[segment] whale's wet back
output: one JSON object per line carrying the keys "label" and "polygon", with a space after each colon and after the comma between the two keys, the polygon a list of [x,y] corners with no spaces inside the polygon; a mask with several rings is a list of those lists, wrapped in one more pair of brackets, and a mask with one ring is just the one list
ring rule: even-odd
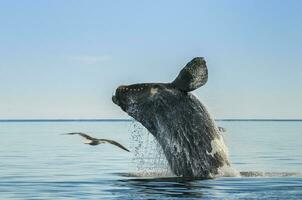
{"label": "whale's wet back", "polygon": [[207,80],[207,70],[205,61],[201,58],[195,58],[188,63],[172,83],[151,83],[135,84],[127,86],[120,86],[113,97],[113,102],[120,106],[122,109],[148,129],[161,146],[173,173],[178,176],[191,177],[210,178],[220,173],[222,168],[230,165],[228,157],[227,149],[218,128],[203,104],[193,95],[189,92],[205,84]]}

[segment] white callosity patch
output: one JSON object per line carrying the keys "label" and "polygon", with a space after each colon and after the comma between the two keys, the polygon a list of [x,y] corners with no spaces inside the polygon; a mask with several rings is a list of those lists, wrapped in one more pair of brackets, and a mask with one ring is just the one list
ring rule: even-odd
{"label": "white callosity patch", "polygon": [[158,93],[158,88],[151,88],[150,91],[150,96],[152,97],[156,94]]}

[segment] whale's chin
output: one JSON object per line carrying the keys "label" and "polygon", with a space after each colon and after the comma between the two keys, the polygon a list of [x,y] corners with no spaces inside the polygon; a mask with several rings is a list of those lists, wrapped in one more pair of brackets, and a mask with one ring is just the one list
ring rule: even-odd
{"label": "whale's chin", "polygon": [[119,103],[115,95],[113,95],[112,98],[113,103],[119,106]]}

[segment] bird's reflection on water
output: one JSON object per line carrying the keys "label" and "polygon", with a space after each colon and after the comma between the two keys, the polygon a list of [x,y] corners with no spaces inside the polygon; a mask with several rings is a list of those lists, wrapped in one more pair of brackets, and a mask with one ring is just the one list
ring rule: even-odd
{"label": "bird's reflection on water", "polygon": [[[211,189],[211,187],[201,183],[202,181],[189,179],[172,177],[174,178],[137,178],[121,179],[116,181],[113,186],[120,189],[114,190],[109,191],[116,194],[120,192],[119,196],[122,198],[138,198],[144,196],[144,198],[150,196],[154,199],[166,197],[171,198],[171,197],[178,198],[201,198],[203,195],[203,190]],[[120,188],[125,188],[121,191]]]}

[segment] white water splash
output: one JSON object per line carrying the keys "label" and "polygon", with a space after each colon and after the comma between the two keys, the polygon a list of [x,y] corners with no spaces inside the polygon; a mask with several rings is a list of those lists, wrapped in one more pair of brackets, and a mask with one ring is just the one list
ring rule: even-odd
{"label": "white water splash", "polygon": [[256,171],[243,171],[241,172],[240,173],[240,177],[301,177],[302,175],[301,173],[291,172],[272,172]]}
{"label": "white water splash", "polygon": [[223,166],[219,168],[218,169],[218,174],[214,176],[217,177],[240,177],[240,172],[235,169],[231,166],[224,165],[226,166]]}
{"label": "white water splash", "polygon": [[161,147],[150,132],[137,121],[133,121],[130,126],[129,130],[131,133],[131,139],[132,143],[131,146],[131,150],[133,153],[132,163],[136,165],[137,172],[133,175],[143,177],[165,177],[170,176],[168,177],[174,176],[170,170],[164,154]]}

